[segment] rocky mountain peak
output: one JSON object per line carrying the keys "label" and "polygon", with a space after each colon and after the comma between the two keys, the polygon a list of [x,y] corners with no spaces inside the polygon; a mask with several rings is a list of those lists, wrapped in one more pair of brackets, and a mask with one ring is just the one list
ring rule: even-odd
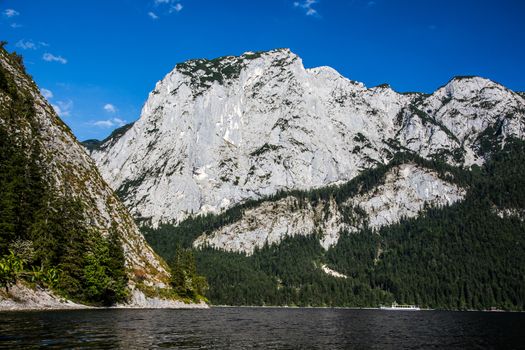
{"label": "rocky mountain peak", "polygon": [[442,92],[445,96],[459,100],[478,98],[485,91],[499,91],[503,92],[507,90],[505,87],[489,79],[475,76],[457,76],[452,79],[443,87],[436,92]]}
{"label": "rocky mountain peak", "polygon": [[92,152],[103,176],[120,195],[135,216],[155,225],[161,222],[178,221],[190,215],[221,211],[247,199],[258,198],[284,190],[314,188],[352,179],[364,170],[388,162],[399,150],[410,151],[428,159],[441,159],[453,164],[466,166],[483,163],[487,144],[495,144],[509,135],[520,137],[523,133],[524,102],[517,94],[487,79],[477,77],[455,78],[431,95],[415,93],[399,94],[386,85],[367,89],[364,85],[345,78],[332,68],[324,67],[305,69],[300,58],[286,48],[264,52],[247,52],[239,56],[228,56],[211,60],[193,60],[179,64],[154,89],[144,107],[140,119],[117,140]]}

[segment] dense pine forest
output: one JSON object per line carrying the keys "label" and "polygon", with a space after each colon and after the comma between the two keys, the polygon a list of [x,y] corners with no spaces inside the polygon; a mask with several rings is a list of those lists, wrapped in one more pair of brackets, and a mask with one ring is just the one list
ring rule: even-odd
{"label": "dense pine forest", "polygon": [[[296,191],[278,194],[265,200],[275,200],[291,194],[299,199],[321,200],[332,197],[339,201],[378,185],[390,167],[406,162],[414,162],[436,171],[440,176],[456,183],[469,190],[464,200],[448,207],[440,208],[428,208],[417,218],[403,220],[397,224],[375,231],[365,228],[359,233],[343,233],[339,243],[325,252],[315,234],[305,237],[287,238],[278,245],[266,246],[249,256],[210,249],[193,249],[198,271],[207,277],[210,287],[208,297],[213,304],[244,305],[353,306],[376,306],[393,302],[415,304],[424,307],[444,309],[488,309],[523,310],[525,297],[525,228],[523,209],[525,205],[525,143],[518,140],[506,140],[505,148],[498,150],[489,143],[490,159],[483,167],[473,166],[469,171],[452,167],[437,160],[429,161],[410,154],[398,154],[391,163],[365,172],[347,184],[304,192]],[[217,215],[210,215],[187,219],[177,226],[165,225],[156,230],[145,228],[144,233],[150,244],[166,259],[170,259],[181,249],[190,249],[192,241],[200,234],[238,220],[245,209],[255,206],[263,200],[247,202]],[[338,278],[327,275],[319,268],[323,264],[349,277]],[[495,134],[489,137],[487,143],[495,141]]]}

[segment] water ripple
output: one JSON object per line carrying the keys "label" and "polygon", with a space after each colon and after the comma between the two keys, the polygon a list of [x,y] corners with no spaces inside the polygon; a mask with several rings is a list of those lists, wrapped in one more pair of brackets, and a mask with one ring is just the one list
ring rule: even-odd
{"label": "water ripple", "polygon": [[93,310],[34,312],[10,312],[0,313],[0,349],[46,348],[53,349],[75,348],[80,349],[312,349],[478,349],[520,349],[525,343],[525,314],[517,313],[448,312],[436,311],[407,312],[372,310],[320,309],[238,308],[213,308],[209,310]]}

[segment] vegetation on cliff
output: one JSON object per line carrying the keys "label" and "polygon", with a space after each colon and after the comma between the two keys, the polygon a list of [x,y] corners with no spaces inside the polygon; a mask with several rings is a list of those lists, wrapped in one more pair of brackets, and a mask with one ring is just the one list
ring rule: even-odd
{"label": "vegetation on cliff", "polygon": [[[125,267],[123,251],[114,230],[105,235],[91,227],[84,213],[84,203],[70,194],[59,193],[55,190],[53,174],[47,173],[38,135],[39,127],[35,120],[34,100],[29,92],[20,89],[7,68],[0,64],[0,96],[2,103],[0,110],[0,186],[1,190],[0,203],[0,286],[6,289],[18,279],[50,288],[66,298],[91,305],[109,305],[126,300],[128,279]],[[12,64],[23,70],[21,59],[15,54],[7,54],[4,50],[3,56],[12,60]]]}
{"label": "vegetation on cliff", "polygon": [[[413,155],[400,155],[392,162],[417,161],[469,190],[464,200],[448,207],[429,208],[417,218],[404,219],[397,224],[375,231],[365,228],[357,233],[342,232],[339,242],[327,251],[322,248],[314,231],[311,236],[287,238],[278,245],[266,246],[249,256],[206,248],[193,250],[199,271],[206,276],[210,285],[209,298],[214,304],[245,305],[356,306],[377,306],[395,301],[432,308],[453,309],[490,309],[523,310],[525,306],[525,221],[525,142],[508,139],[504,148],[492,153],[491,159],[482,167],[474,166],[469,170],[452,167],[438,161],[424,161]],[[166,260],[178,253],[177,245],[190,250],[192,241],[200,234],[237,220],[246,208],[258,205],[259,201],[251,201],[218,215],[210,215],[188,219],[176,226],[165,225],[156,230],[144,229],[146,239]],[[367,171],[347,184],[304,192],[282,193],[263,200],[272,200],[290,195],[311,200],[326,198],[342,199],[356,194],[358,190],[370,189],[381,183],[387,165]],[[320,267],[324,264],[348,278],[339,278],[328,275]]]}

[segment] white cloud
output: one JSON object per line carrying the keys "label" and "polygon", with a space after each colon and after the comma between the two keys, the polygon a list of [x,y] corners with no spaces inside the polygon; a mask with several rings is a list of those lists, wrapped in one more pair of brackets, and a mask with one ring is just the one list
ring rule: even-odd
{"label": "white cloud", "polygon": [[118,118],[113,118],[113,120],[120,128],[120,126],[124,126],[126,123],[126,121],[122,119]]}
{"label": "white cloud", "polygon": [[181,0],[154,0],[153,5],[158,8],[157,12],[151,12],[153,11],[148,12],[148,15],[153,19],[158,19],[159,17],[158,12],[159,11],[164,14],[167,13],[171,14],[176,12],[180,12],[183,8],[184,7],[180,1]]}
{"label": "white cloud", "polygon": [[169,11],[170,13],[175,12],[180,12],[183,8],[182,4],[178,3],[175,3],[177,4],[171,6]]}
{"label": "white cloud", "polygon": [[106,112],[112,113],[116,113],[117,109],[113,104],[108,103],[104,105],[103,108]]}
{"label": "white cloud", "polygon": [[122,119],[118,118],[110,118],[112,119],[101,120],[95,121],[91,123],[92,125],[104,128],[109,128],[118,126],[119,127],[126,125],[126,121]]}
{"label": "white cloud", "polygon": [[24,27],[20,24],[16,23],[12,23],[10,26],[13,28],[19,28]]}
{"label": "white cloud", "polygon": [[48,100],[52,98],[53,98],[53,94],[52,91],[49,90],[44,88],[41,88],[40,90],[43,97]]}
{"label": "white cloud", "polygon": [[319,2],[317,1],[319,0],[305,0],[301,1],[296,1],[293,3],[294,7],[302,8],[307,16],[311,16],[318,15],[318,14],[317,10],[312,7]]}
{"label": "white cloud", "polygon": [[6,17],[11,18],[19,15],[20,13],[17,11],[13,9],[6,9],[4,12],[4,14]]}
{"label": "white cloud", "polygon": [[112,120],[101,120],[99,121],[93,122],[93,125],[97,126],[102,127],[108,128],[114,126],[114,124]]}
{"label": "white cloud", "polygon": [[52,104],[52,106],[57,114],[61,117],[70,117],[73,106],[73,102],[70,100],[67,101],[57,101],[57,103],[56,104]]}
{"label": "white cloud", "polygon": [[62,64],[66,64],[68,62],[67,59],[66,59],[61,56],[56,56],[50,53],[45,53],[42,58],[46,61],[49,62],[58,62]]}
{"label": "white cloud", "polygon": [[28,49],[36,50],[37,48],[37,44],[36,44],[30,40],[25,41],[27,40],[21,39],[23,40],[19,40],[15,45],[16,47],[27,50]]}

